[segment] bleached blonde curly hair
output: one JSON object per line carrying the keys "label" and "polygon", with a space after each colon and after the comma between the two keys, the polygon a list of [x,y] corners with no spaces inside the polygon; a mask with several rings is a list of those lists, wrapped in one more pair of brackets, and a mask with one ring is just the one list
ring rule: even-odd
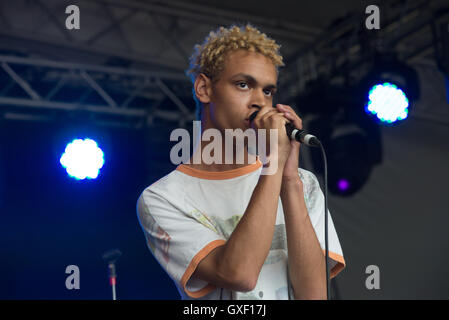
{"label": "bleached blonde curly hair", "polygon": [[[279,51],[280,45],[266,35],[250,24],[243,26],[232,25],[228,28],[220,27],[215,31],[211,31],[202,44],[196,44],[194,52],[190,58],[190,65],[186,72],[193,84],[200,73],[204,74],[214,82],[218,81],[218,77],[225,67],[225,60],[228,53],[241,49],[247,50],[247,51],[260,53],[269,58],[273,63],[277,71],[279,67],[284,66],[283,59]],[[196,103],[196,118],[201,119],[202,105],[193,91],[193,96]]]}

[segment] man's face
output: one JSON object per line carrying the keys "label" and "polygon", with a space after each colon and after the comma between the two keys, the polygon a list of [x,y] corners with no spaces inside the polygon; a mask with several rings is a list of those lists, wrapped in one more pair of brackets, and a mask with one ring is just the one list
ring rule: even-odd
{"label": "man's face", "polygon": [[216,128],[222,132],[226,129],[234,129],[241,128],[243,131],[250,127],[248,118],[254,112],[265,106],[271,107],[273,102],[273,95],[276,90],[277,74],[275,67],[271,60],[260,53],[256,53],[243,50],[238,50],[228,54],[225,60],[225,67],[212,87],[210,98],[209,111],[207,127],[211,127]]}

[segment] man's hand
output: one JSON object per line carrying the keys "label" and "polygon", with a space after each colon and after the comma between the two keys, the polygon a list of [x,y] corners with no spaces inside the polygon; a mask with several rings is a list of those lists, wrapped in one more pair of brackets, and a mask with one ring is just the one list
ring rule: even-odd
{"label": "man's hand", "polygon": [[[301,143],[295,140],[290,141],[291,146],[289,154],[284,167],[283,176],[283,184],[291,180],[296,181],[299,179],[298,171],[299,163],[299,154]],[[298,129],[302,129],[302,120],[289,105],[277,104],[276,109],[280,112]]]}
{"label": "man's hand", "polygon": [[[262,129],[266,130],[266,150],[270,157],[277,157],[277,161],[279,168],[283,168],[290,154],[291,144],[286,134],[285,124],[289,122],[288,117],[285,117],[281,111],[270,106],[264,106],[259,111],[257,115],[252,122],[252,128],[257,130]],[[270,141],[271,137],[270,130],[274,130],[277,130],[277,141]],[[275,154],[270,154],[271,151],[275,151]]]}

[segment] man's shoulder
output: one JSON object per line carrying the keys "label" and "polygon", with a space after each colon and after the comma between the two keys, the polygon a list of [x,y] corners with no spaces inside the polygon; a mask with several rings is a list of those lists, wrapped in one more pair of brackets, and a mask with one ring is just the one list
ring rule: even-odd
{"label": "man's shoulder", "polygon": [[143,190],[142,194],[151,193],[162,194],[160,193],[167,194],[179,194],[180,191],[185,190],[186,185],[187,181],[185,181],[184,175],[180,174],[178,170],[175,169],[170,172],[164,176],[160,178],[148,186]]}
{"label": "man's shoulder", "polygon": [[182,197],[186,190],[188,183],[185,178],[178,170],[174,169],[167,174],[161,178],[157,180],[145,188],[140,195],[140,197],[143,197],[148,200],[153,198],[155,196],[161,198],[167,199],[171,199],[174,197],[178,199]]}
{"label": "man's shoulder", "polygon": [[137,211],[141,214],[145,212],[147,207],[154,206],[164,206],[169,204],[174,205],[179,204],[182,200],[186,191],[186,183],[184,177],[175,169],[151,184],[144,189],[139,196],[137,202]]}

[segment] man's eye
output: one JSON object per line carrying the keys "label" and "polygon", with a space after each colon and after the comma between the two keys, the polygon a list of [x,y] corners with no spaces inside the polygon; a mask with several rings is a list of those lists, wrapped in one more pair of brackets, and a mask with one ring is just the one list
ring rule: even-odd
{"label": "man's eye", "polygon": [[240,88],[245,89],[247,88],[247,83],[243,82],[239,82],[238,84],[237,82],[237,86]]}
{"label": "man's eye", "polygon": [[273,96],[274,94],[274,92],[270,90],[264,90],[264,93],[268,96]]}

